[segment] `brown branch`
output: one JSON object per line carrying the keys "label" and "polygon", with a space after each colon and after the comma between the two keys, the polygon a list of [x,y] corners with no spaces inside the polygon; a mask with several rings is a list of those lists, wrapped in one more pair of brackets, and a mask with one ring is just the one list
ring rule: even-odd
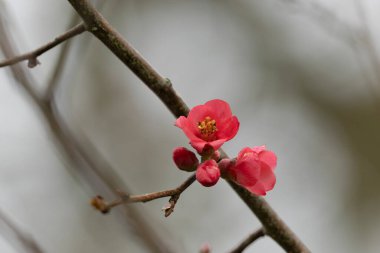
{"label": "brown branch", "polygon": [[163,211],[165,211],[165,217],[168,217],[174,210],[174,208],[180,196],[195,180],[195,176],[194,174],[191,176],[179,186],[173,189],[156,192],[138,195],[128,195],[120,191],[120,198],[108,203],[100,196],[96,196],[91,200],[91,204],[97,209],[103,213],[107,213],[113,208],[120,205],[130,203],[134,203],[141,202],[145,203],[157,199],[167,197],[171,197],[169,201],[168,205],[163,208]]}
{"label": "brown branch", "polygon": [[28,67],[32,68],[39,64],[37,57],[49,50],[71,38],[86,31],[85,25],[83,23],[74,27],[61,35],[57,36],[54,40],[32,51],[0,62],[0,67],[2,67],[12,65],[25,60],[28,60]]}
{"label": "brown branch", "polygon": [[251,234],[244,240],[235,248],[228,253],[241,253],[250,245],[258,239],[265,236],[265,230],[262,228],[258,229],[258,230]]}
{"label": "brown branch", "polygon": [[[176,117],[188,114],[188,108],[181,98],[176,93],[168,79],[164,78],[111,26],[99,12],[92,6],[88,0],[68,0],[81,17],[86,24],[89,31],[95,35],[100,40],[129,68],[157,95],[173,114]],[[307,248],[281,219],[263,198],[252,195],[242,187],[233,182],[229,181],[230,185],[255,214],[259,218],[268,234],[271,237],[288,252],[310,252]]]}

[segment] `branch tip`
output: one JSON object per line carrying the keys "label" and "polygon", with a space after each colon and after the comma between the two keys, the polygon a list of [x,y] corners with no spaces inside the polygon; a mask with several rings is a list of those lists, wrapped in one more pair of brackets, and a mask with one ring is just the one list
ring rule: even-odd
{"label": "branch tip", "polygon": [[97,195],[97,196],[91,199],[90,204],[96,209],[102,213],[105,214],[109,213],[110,209],[107,203],[105,202],[103,197],[99,195]]}

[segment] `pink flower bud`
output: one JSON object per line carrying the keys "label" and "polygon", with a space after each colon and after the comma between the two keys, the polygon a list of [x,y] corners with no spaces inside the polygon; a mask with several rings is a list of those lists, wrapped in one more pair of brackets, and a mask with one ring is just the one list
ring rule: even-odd
{"label": "pink flower bud", "polygon": [[198,166],[196,173],[196,178],[199,183],[206,187],[208,187],[212,186],[216,184],[220,177],[220,171],[217,164],[215,160],[207,160]]}
{"label": "pink flower bud", "polygon": [[197,167],[199,164],[199,162],[195,154],[189,150],[184,147],[177,147],[173,152],[173,160],[177,167],[181,170],[187,171],[190,172],[195,171]]}

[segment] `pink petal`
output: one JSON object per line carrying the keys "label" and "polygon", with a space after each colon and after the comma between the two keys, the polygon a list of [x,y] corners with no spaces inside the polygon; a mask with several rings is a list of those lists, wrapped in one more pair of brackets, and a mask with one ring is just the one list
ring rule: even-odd
{"label": "pink petal", "polygon": [[219,149],[227,140],[225,139],[219,139],[214,141],[208,142],[209,145],[213,147],[215,151]]}
{"label": "pink petal", "polygon": [[180,128],[183,128],[187,121],[187,118],[185,116],[181,116],[176,120],[175,125],[176,126]]}
{"label": "pink petal", "polygon": [[238,153],[237,160],[243,159],[245,157],[250,156],[255,154],[252,150],[251,148],[247,147],[244,148]]}
{"label": "pink petal", "polygon": [[190,145],[195,149],[196,149],[199,154],[201,154],[204,148],[207,143],[206,141],[199,139],[194,139],[190,141]]}
{"label": "pink petal", "polygon": [[258,153],[259,153],[266,150],[266,146],[264,145],[260,146],[256,146],[252,148],[252,151]]}
{"label": "pink petal", "polygon": [[260,196],[264,196],[266,195],[266,191],[264,185],[259,182],[258,181],[255,185],[248,187],[246,187],[249,191],[255,194]]}
{"label": "pink petal", "polygon": [[272,190],[274,187],[276,182],[276,178],[274,173],[272,169],[267,164],[262,162],[261,165],[261,169],[258,182],[260,182],[263,186],[266,191]]}
{"label": "pink petal", "polygon": [[222,120],[226,118],[230,118],[232,115],[232,113],[230,107],[228,103],[222,100],[218,99],[213,99],[215,100],[211,100],[205,103],[205,106],[209,107],[214,113],[214,115],[218,120]]}
{"label": "pink petal", "polygon": [[240,123],[239,122],[236,116],[232,116],[230,119],[225,122],[220,126],[220,124],[217,125],[218,129],[218,130],[217,134],[218,138],[225,138],[228,140],[229,140],[236,136],[237,132],[238,132]]}
{"label": "pink petal", "polygon": [[190,124],[189,120],[186,118],[182,116],[176,120],[176,121],[175,125],[180,128],[182,129],[182,130],[185,134],[190,140],[191,141],[200,141],[204,142],[202,139],[197,136],[198,131],[199,132],[197,128]]}
{"label": "pink petal", "polygon": [[199,122],[202,121],[208,116],[212,118],[214,113],[210,108],[204,105],[200,105],[196,106],[190,110],[188,117],[187,117],[191,125],[192,125],[195,127],[197,127]]}
{"label": "pink petal", "polygon": [[277,156],[271,151],[266,151],[266,150],[259,153],[259,159],[264,162],[273,170],[274,170],[277,164]]}
{"label": "pink petal", "polygon": [[253,159],[243,159],[237,163],[234,169],[233,169],[236,176],[236,181],[240,184],[244,186],[251,186],[255,184],[258,180],[260,173],[260,166],[259,162]]}

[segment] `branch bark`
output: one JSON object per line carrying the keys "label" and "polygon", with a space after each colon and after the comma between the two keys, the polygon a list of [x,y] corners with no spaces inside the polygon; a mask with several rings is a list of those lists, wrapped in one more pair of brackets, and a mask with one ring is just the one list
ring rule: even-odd
{"label": "branch bark", "polygon": [[46,52],[54,47],[79,34],[83,33],[86,29],[84,24],[79,24],[61,35],[57,37],[52,41],[32,51],[0,62],[0,67],[2,67],[12,65],[25,60],[28,60],[28,67],[32,68],[36,66],[39,62],[37,59],[37,57]]}
{"label": "branch bark", "polygon": [[265,236],[265,230],[262,228],[258,229],[258,230],[251,234],[244,240],[234,249],[229,252],[230,253],[240,253],[244,251],[247,247],[260,238]]}
{"label": "branch bark", "polygon": [[[157,95],[173,114],[176,118],[182,115],[187,115],[189,110],[187,106],[174,90],[169,79],[163,77],[125,40],[87,0],[68,0],[77,12],[82,18],[90,32],[96,36],[105,45],[129,68]],[[242,187],[231,181],[228,181],[229,184],[260,220],[268,234],[287,252],[310,252],[308,249],[281,219],[265,200],[250,193]]]}
{"label": "branch bark", "polygon": [[91,200],[91,204],[102,213],[107,213],[113,208],[120,205],[130,203],[134,203],[141,202],[145,203],[157,199],[167,197],[171,197],[169,201],[168,205],[163,208],[163,211],[165,211],[165,217],[168,217],[174,210],[175,205],[179,198],[182,193],[195,181],[195,174],[193,174],[179,186],[173,189],[156,192],[138,195],[129,195],[123,192],[119,192],[120,198],[109,203],[106,203],[102,196],[97,196]]}

